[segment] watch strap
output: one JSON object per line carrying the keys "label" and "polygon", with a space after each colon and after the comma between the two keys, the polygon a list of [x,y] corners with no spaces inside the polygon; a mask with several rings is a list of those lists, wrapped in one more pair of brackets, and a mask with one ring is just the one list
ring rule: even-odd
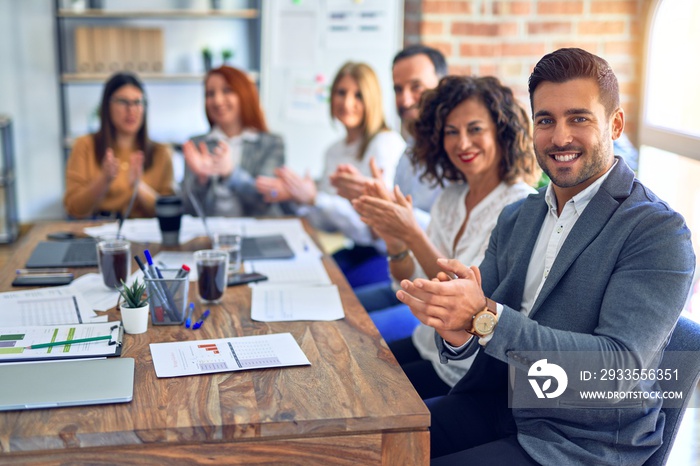
{"label": "watch strap", "polygon": [[409,249],[406,249],[396,254],[391,254],[387,255],[387,257],[389,261],[400,261],[407,257],[409,253]]}

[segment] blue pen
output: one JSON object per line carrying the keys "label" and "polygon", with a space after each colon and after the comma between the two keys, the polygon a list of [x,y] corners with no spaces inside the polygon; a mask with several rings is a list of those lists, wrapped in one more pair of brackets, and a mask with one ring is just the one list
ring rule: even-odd
{"label": "blue pen", "polygon": [[144,255],[147,261],[148,267],[151,271],[153,278],[158,278],[162,279],[163,277],[159,270],[154,264],[150,253],[148,249],[144,250]]}
{"label": "blue pen", "polygon": [[[174,300],[170,291],[164,284],[157,282],[153,282],[154,287],[160,295],[159,298],[170,320],[174,321],[178,321],[176,313],[177,305]],[[144,255],[147,261],[148,266],[147,268],[150,272],[152,279],[162,279],[164,278],[159,269],[154,265],[152,257],[149,250],[145,248]]]}
{"label": "blue pen", "polygon": [[192,329],[195,330],[200,328],[203,324],[205,320],[209,315],[210,314],[210,310],[208,308],[202,315],[199,321],[198,321],[193,325]]}
{"label": "blue pen", "polygon": [[186,328],[190,328],[191,324],[191,320],[194,309],[194,303],[190,303],[188,314],[185,325]]}

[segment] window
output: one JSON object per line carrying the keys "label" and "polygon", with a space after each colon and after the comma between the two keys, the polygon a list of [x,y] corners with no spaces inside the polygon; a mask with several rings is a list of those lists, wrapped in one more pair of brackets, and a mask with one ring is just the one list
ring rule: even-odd
{"label": "window", "polygon": [[[640,143],[639,177],[642,182],[684,216],[692,233],[696,257],[700,256],[700,111],[700,61],[696,59],[697,46],[700,42],[700,2],[685,0],[655,0],[650,3],[647,37],[646,78],[642,101],[644,105],[641,122]],[[696,279],[685,311],[695,320],[700,321],[700,282],[696,269]]]}

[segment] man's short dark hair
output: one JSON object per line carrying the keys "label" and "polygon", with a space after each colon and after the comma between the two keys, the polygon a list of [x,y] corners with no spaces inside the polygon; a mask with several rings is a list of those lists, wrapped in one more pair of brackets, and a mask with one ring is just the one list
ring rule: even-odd
{"label": "man's short dark hair", "polygon": [[529,93],[532,109],[532,98],[537,87],[543,82],[563,83],[577,78],[592,78],[597,82],[601,102],[605,108],[608,117],[620,106],[619,89],[618,81],[611,67],[604,59],[579,48],[562,48],[543,57],[536,65],[529,79]]}
{"label": "man's short dark hair", "polygon": [[446,76],[448,72],[447,65],[444,55],[436,49],[420,44],[415,44],[407,47],[400,51],[393,59],[392,66],[396,64],[398,61],[417,55],[424,54],[430,59],[435,69],[436,75],[440,78]]}

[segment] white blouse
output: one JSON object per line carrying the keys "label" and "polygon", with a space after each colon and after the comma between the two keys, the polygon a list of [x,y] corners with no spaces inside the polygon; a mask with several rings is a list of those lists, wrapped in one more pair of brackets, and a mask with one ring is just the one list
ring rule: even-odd
{"label": "white blouse", "polygon": [[[502,182],[471,210],[464,232],[455,246],[454,241],[467,214],[465,200],[470,187],[466,184],[452,185],[444,190],[431,209],[431,221],[426,231],[431,242],[445,257],[457,259],[466,266],[479,265],[483,259],[489,243],[490,235],[497,222],[498,217],[505,206],[537,192],[523,181],[512,185]],[[451,360],[448,364],[441,364],[434,338],[435,330],[421,323],[414,331],[412,338],[413,343],[423,359],[431,361],[436,372],[443,381],[452,387],[460,380],[470,367],[476,354],[464,360],[455,361]],[[414,278],[428,278],[414,257],[415,267]]]}

